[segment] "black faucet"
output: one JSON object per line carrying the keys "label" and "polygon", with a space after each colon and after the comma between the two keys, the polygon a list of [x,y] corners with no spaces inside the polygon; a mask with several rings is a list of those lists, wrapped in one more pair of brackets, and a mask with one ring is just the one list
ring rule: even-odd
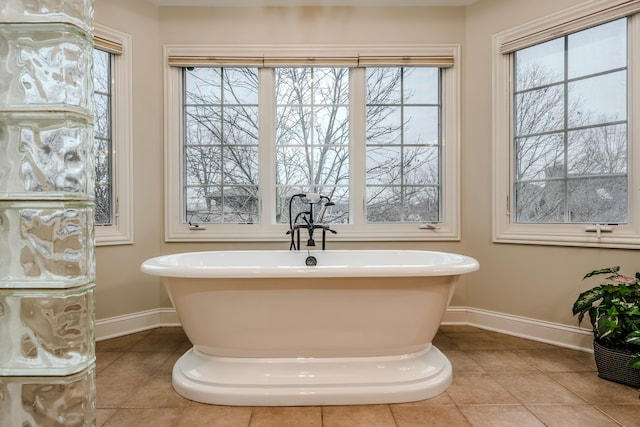
{"label": "black faucet", "polygon": [[[287,233],[291,238],[290,250],[300,250],[300,229],[306,229],[308,233],[307,247],[315,247],[314,231],[317,229],[322,229],[322,250],[325,250],[326,242],[326,235],[327,231],[337,235],[336,231],[331,229],[328,225],[321,223],[327,208],[335,204],[331,201],[329,197],[310,193],[294,194],[290,199],[289,204],[289,229]],[[294,219],[292,219],[292,204],[295,197],[309,204],[309,209],[298,213]],[[319,223],[315,223],[313,208],[314,204],[319,204],[325,199],[323,210],[319,218]]]}

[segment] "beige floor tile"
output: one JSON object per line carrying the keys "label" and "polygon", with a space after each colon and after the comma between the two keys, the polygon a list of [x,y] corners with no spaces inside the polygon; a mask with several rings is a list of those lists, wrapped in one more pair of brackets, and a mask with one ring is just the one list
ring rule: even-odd
{"label": "beige floor tile", "polygon": [[467,354],[469,358],[475,362],[486,372],[510,372],[514,373],[531,372],[538,372],[538,369],[530,363],[514,352],[510,350],[481,350],[477,351],[468,351]]}
{"label": "beige floor tile", "polygon": [[174,408],[164,409],[153,408],[155,409],[120,409],[103,425],[106,427],[174,427],[178,422],[184,410],[183,408],[177,409]]}
{"label": "beige floor tile", "polygon": [[102,341],[96,343],[96,351],[128,351],[134,345],[141,340],[151,332],[149,331],[146,331],[137,333],[120,337]]}
{"label": "beige floor tile", "polygon": [[586,364],[582,361],[570,356],[564,349],[556,348],[555,349],[537,350],[515,350],[514,352],[531,364],[541,370],[548,373],[553,372],[580,372],[591,371],[591,366]]}
{"label": "beige floor tile", "polygon": [[330,406],[322,408],[323,422],[324,427],[396,427],[389,405],[354,405],[352,406]]}
{"label": "beige floor tile", "polygon": [[121,406],[125,408],[185,408],[189,405],[190,401],[184,398],[175,392],[171,384],[171,376],[150,376],[144,384],[134,390],[134,391]]}
{"label": "beige floor tile", "polygon": [[454,341],[457,349],[464,350],[489,350],[508,349],[504,343],[494,335],[492,335],[487,332],[454,332],[446,334]]}
{"label": "beige floor tile", "polygon": [[446,334],[438,333],[432,341],[432,344],[440,350],[454,350],[458,349],[455,340]]}
{"label": "beige floor tile", "polygon": [[432,405],[430,406],[392,406],[391,409],[396,423],[398,427],[411,427],[434,426],[450,427],[451,426],[461,427],[470,425],[460,410],[456,406],[450,405],[438,406]]}
{"label": "beige floor tile", "polygon": [[529,404],[556,403],[571,404],[569,403],[580,404],[585,403],[582,399],[543,373],[520,373],[515,375],[511,373],[498,373],[491,376],[522,403]]}
{"label": "beige floor tile", "polygon": [[447,350],[443,352],[447,357],[451,363],[455,373],[467,373],[469,372],[482,373],[486,371],[474,360],[469,356],[469,352],[465,351],[457,350]]}
{"label": "beige floor tile", "polygon": [[130,351],[153,352],[176,352],[186,340],[186,336],[179,334],[149,334],[139,341],[128,350]]}
{"label": "beige floor tile", "polygon": [[578,361],[584,368],[584,370],[597,371],[597,369],[593,353],[582,351],[567,349],[560,349],[561,352],[567,356],[572,358]]}
{"label": "beige floor tile", "polygon": [[640,427],[640,398],[637,404],[620,405],[614,404],[596,405],[596,407],[621,424],[626,427]]}
{"label": "beige floor tile", "polygon": [[474,333],[472,332],[478,333],[482,333],[486,332],[482,329],[471,326],[465,325],[457,325],[453,324],[451,325],[442,325],[439,327],[439,331],[444,334],[457,332]]}
{"label": "beige floor tile", "polygon": [[519,403],[512,394],[511,394],[489,374],[459,374],[454,376],[453,383],[446,392],[456,404],[512,404]]}
{"label": "beige floor tile", "polygon": [[155,375],[161,367],[171,355],[171,353],[137,352],[127,352],[107,366],[101,373],[107,375]]}
{"label": "beige floor tile", "polygon": [[513,350],[520,349],[556,349],[557,347],[552,345],[519,337],[503,334],[497,332],[487,331],[486,333],[491,337],[496,338],[500,342],[502,347]]}
{"label": "beige floor tile", "polygon": [[543,422],[547,427],[582,427],[586,426],[593,427],[609,427],[618,426],[620,425],[597,409],[590,405],[586,404],[580,405],[527,405],[527,408]]}
{"label": "beige floor tile", "polygon": [[516,427],[535,427],[544,426],[543,423],[522,405],[464,405],[459,408],[473,427],[496,427],[503,426],[507,427],[511,426]]}
{"label": "beige floor tile", "polygon": [[99,373],[113,362],[124,354],[124,352],[96,352],[96,373]]}
{"label": "beige floor tile", "polygon": [[402,403],[388,405],[392,407],[395,406],[417,406],[440,405],[453,405],[455,404],[446,391],[432,398],[418,401]]}
{"label": "beige floor tile", "polygon": [[119,408],[129,396],[138,388],[147,381],[148,376],[127,374],[128,375],[106,375],[103,373],[97,375],[96,380],[96,408]]}
{"label": "beige floor tile", "polygon": [[158,369],[154,375],[171,375],[175,364],[180,357],[185,353],[182,352],[173,352]]}
{"label": "beige floor tile", "polygon": [[638,390],[631,387],[620,384],[599,378],[595,372],[586,372],[582,373],[552,373],[550,376],[575,394],[589,403],[596,404],[636,404],[640,403],[638,399]]}
{"label": "beige floor tile", "polygon": [[255,407],[249,425],[251,427],[298,427],[302,426],[309,427],[322,427],[322,409],[319,407]]}
{"label": "beige floor tile", "polygon": [[192,427],[196,426],[219,427],[247,427],[250,421],[253,409],[250,407],[237,407],[210,405],[192,403],[183,413],[177,427]]}
{"label": "beige floor tile", "polygon": [[178,358],[192,347],[181,328],[160,328],[97,343],[97,426],[174,427],[204,426],[209,427],[262,427],[267,426],[322,427],[394,427],[442,425],[505,426],[576,425],[603,426],[619,424],[628,427],[640,427],[640,400],[636,389],[598,378],[592,354],[548,345],[467,326],[447,325],[441,327],[433,343],[448,356],[454,368],[453,383],[445,393],[427,400],[387,405],[368,405],[309,407],[233,407],[201,404],[184,399],[172,390],[171,371]]}
{"label": "beige floor tile", "polygon": [[101,427],[108,421],[110,417],[114,415],[117,410],[118,409],[96,409],[96,427]]}
{"label": "beige floor tile", "polygon": [[176,327],[159,327],[154,329],[150,331],[150,334],[155,334],[153,335],[162,334],[169,334],[182,335],[183,337],[187,337],[186,336],[182,327],[178,326]]}
{"label": "beige floor tile", "polygon": [[193,344],[187,339],[184,340],[182,344],[178,347],[177,351],[181,353],[184,353],[190,349],[193,348]]}

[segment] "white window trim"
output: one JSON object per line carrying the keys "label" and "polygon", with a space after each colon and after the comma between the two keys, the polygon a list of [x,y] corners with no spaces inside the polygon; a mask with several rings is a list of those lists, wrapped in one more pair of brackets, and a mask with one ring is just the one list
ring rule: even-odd
{"label": "white window trim", "polygon": [[121,45],[124,54],[114,56],[112,68],[112,120],[112,141],[114,221],[114,225],[95,225],[95,232],[96,246],[133,244],[133,154],[132,121],[132,50],[131,35],[95,23],[94,30],[94,35]]}
{"label": "white window trim", "polygon": [[[165,120],[165,242],[198,241],[288,241],[286,224],[264,224],[274,209],[271,191],[261,194],[262,224],[199,224],[197,228],[184,223],[182,217],[182,140],[182,79],[181,68],[168,65],[168,57],[225,57],[290,57],[349,58],[363,56],[428,56],[449,55],[454,57],[455,65],[446,69],[443,76],[442,157],[443,172],[442,177],[442,221],[432,226],[415,223],[381,224],[364,224],[364,144],[354,144],[354,141],[364,141],[364,135],[358,135],[359,123],[363,123],[365,117],[352,117],[356,124],[351,132],[351,211],[355,224],[329,224],[338,234],[331,234],[326,238],[331,241],[460,241],[459,196],[459,129],[460,45],[392,45],[288,46],[164,45]],[[271,162],[263,161],[260,167],[261,188],[273,188],[275,180]],[[263,143],[259,146],[262,159],[272,158],[273,148]],[[270,141],[270,126],[262,126],[260,141]],[[259,113],[263,118],[273,116],[273,111],[261,104]],[[351,97],[360,97],[364,101],[365,94],[352,91]]]}
{"label": "white window trim", "polygon": [[[598,224],[529,224],[512,222],[512,190],[511,185],[513,176],[511,119],[512,106],[511,83],[512,77],[511,54],[501,53],[501,48],[511,42],[545,32],[553,38],[614,19],[615,15],[607,12],[620,6],[638,2],[619,0],[597,0],[584,3],[530,23],[493,35],[493,89],[492,93],[493,139],[493,241],[499,243],[509,243],[616,248],[638,248],[640,244],[640,141],[640,131],[633,129],[635,124],[640,124],[640,56],[637,42],[640,38],[640,19],[633,19],[629,39],[629,78],[630,92],[628,109],[629,151],[628,177],[629,181],[629,216],[627,224],[614,225]],[[577,27],[575,22],[584,22],[583,26]],[[553,28],[559,30],[554,35]]]}

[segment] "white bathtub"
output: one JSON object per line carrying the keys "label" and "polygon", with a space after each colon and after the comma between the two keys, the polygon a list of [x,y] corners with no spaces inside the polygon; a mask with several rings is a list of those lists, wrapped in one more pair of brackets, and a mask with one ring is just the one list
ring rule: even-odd
{"label": "white bathtub", "polygon": [[[443,392],[451,384],[452,370],[449,361],[431,342],[445,313],[459,275],[478,270],[478,261],[465,256],[440,252],[391,250],[329,250],[325,251],[247,251],[196,252],[161,256],[145,261],[141,268],[143,272],[162,277],[186,334],[194,345],[173,367],[173,385],[178,393],[191,400],[214,404],[258,406],[393,403],[426,399]],[[304,265],[309,254],[317,259],[317,266]]]}

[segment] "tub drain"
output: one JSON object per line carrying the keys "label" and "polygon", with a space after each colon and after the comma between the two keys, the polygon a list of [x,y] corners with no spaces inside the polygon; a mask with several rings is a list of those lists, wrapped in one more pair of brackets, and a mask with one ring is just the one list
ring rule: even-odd
{"label": "tub drain", "polygon": [[305,264],[308,266],[316,266],[317,264],[317,259],[313,256],[308,256],[305,261]]}

